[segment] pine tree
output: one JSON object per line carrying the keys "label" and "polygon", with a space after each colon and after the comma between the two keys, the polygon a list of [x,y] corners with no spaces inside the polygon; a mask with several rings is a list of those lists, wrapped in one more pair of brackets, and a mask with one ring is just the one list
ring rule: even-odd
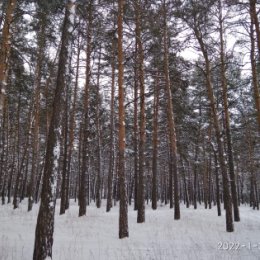
{"label": "pine tree", "polygon": [[62,96],[64,91],[67,73],[67,67],[69,59],[69,48],[71,28],[74,22],[75,3],[74,0],[69,0],[66,6],[66,10],[62,30],[61,45],[56,83],[55,94],[53,102],[53,107],[51,120],[48,134],[45,163],[43,179],[43,183],[41,197],[41,202],[38,215],[35,235],[35,239],[33,259],[38,260],[43,260],[48,257],[52,258],[53,233],[54,231],[54,219],[56,200],[57,178],[58,165],[60,153],[60,137],[61,131],[60,127],[61,119],[61,112]]}
{"label": "pine tree", "polygon": [[124,68],[123,61],[124,57],[123,48],[123,20],[124,0],[118,0],[118,82],[119,104],[119,131],[118,135],[119,145],[119,160],[118,167],[119,175],[120,195],[119,218],[119,238],[124,238],[129,236],[128,229],[128,207],[127,192],[125,176],[125,119],[124,96]]}

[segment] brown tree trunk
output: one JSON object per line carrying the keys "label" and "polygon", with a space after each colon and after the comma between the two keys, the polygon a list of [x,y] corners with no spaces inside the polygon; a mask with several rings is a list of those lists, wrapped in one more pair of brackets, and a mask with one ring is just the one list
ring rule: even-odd
{"label": "brown tree trunk", "polygon": [[3,115],[5,101],[8,72],[8,66],[10,54],[11,44],[11,28],[13,20],[15,8],[16,8],[16,0],[9,0],[7,4],[5,19],[5,20],[2,33],[0,51],[0,121]]}
{"label": "brown tree trunk", "polygon": [[[255,50],[255,41],[254,24],[255,16],[254,18],[253,13],[251,5],[250,6],[251,22],[250,29],[250,33],[251,47],[250,56],[252,75],[252,80],[254,95],[253,93],[254,100],[255,98],[256,116],[258,124],[258,130],[260,133],[260,100],[259,83],[257,73],[257,69],[256,60],[255,55],[256,57]],[[260,53],[257,54],[260,55]]]}
{"label": "brown tree trunk", "polygon": [[145,161],[144,155],[145,149],[145,95],[144,74],[143,63],[144,57],[142,41],[141,36],[141,0],[135,0],[136,25],[137,54],[138,78],[140,89],[140,118],[139,127],[140,131],[139,146],[139,167],[138,190],[138,206],[137,219],[137,223],[141,223],[145,222],[145,183],[144,179],[145,165],[144,167]]}
{"label": "brown tree trunk", "polygon": [[260,63],[260,30],[259,21],[258,17],[259,11],[257,11],[256,7],[257,1],[255,0],[249,0],[250,6],[250,12],[251,22],[254,24],[256,33],[256,38],[258,50],[258,57]]}
{"label": "brown tree trunk", "polygon": [[230,120],[228,105],[228,99],[227,92],[228,94],[227,84],[226,71],[225,56],[224,37],[223,33],[224,31],[223,27],[222,6],[222,0],[219,0],[219,23],[220,29],[219,27],[220,35],[220,48],[221,70],[221,80],[223,100],[224,110],[224,118],[225,122],[224,125],[226,134],[227,144],[228,161],[230,178],[231,184],[231,190],[233,206],[234,216],[234,221],[240,222],[240,217],[238,205],[237,192],[236,181],[233,156],[232,141],[231,133]]}
{"label": "brown tree trunk", "polygon": [[128,226],[128,207],[127,190],[125,176],[125,119],[124,96],[124,67],[123,63],[124,59],[123,54],[123,20],[124,0],[118,0],[118,82],[119,104],[119,132],[118,136],[119,144],[119,162],[118,169],[119,173],[120,193],[119,219],[119,238],[129,237]]}
{"label": "brown tree trunk", "polygon": [[210,63],[207,51],[204,44],[203,39],[199,30],[196,26],[194,29],[195,35],[199,43],[205,62],[205,66],[206,70],[205,72],[208,97],[210,103],[214,127],[216,136],[218,150],[220,167],[222,174],[223,180],[224,198],[226,209],[226,232],[232,232],[234,231],[232,211],[232,202],[229,187],[229,178],[225,162],[224,151],[223,143],[221,137],[221,133],[216,105],[215,95],[214,97],[212,82],[211,79],[211,72]]}
{"label": "brown tree trunk", "polygon": [[177,144],[174,117],[172,99],[171,85],[170,80],[169,72],[168,43],[168,39],[167,16],[166,5],[165,0],[163,1],[164,17],[163,39],[164,59],[164,69],[166,89],[167,105],[167,116],[169,132],[169,137],[171,160],[173,169],[174,187],[174,219],[176,220],[180,219],[179,193],[178,189],[179,189],[178,179],[177,166]]}

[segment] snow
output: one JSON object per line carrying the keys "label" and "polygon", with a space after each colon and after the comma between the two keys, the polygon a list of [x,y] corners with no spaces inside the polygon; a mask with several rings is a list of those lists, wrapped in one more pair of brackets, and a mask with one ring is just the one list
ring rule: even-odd
{"label": "snow", "polygon": [[[118,206],[114,207],[108,214],[105,210],[106,202],[103,201],[101,209],[97,209],[93,203],[87,209],[87,216],[78,218],[78,204],[71,200],[70,209],[61,217],[56,209],[53,254],[53,259],[57,260],[112,259],[110,260],[133,259],[170,259],[196,259],[200,260],[207,259],[259,259],[260,251],[260,212],[244,206],[240,208],[241,222],[235,224],[235,233],[229,233],[225,232],[225,216],[218,217],[216,208],[205,210],[201,205],[196,211],[192,208],[187,209],[181,204],[181,220],[174,221],[174,211],[169,209],[169,206],[160,205],[156,211],[151,210],[150,204],[146,208],[146,222],[142,224],[136,224],[136,213],[131,206],[129,209],[129,237],[121,240],[118,237]],[[27,204],[24,200],[18,209],[13,210],[11,204],[0,206],[0,260],[23,260],[32,259],[35,229],[38,208],[36,204],[31,212],[27,212]],[[237,243],[238,247],[231,248],[232,243]],[[56,206],[59,207],[59,199]]]}
{"label": "snow", "polygon": [[76,11],[75,1],[70,1],[72,4],[70,7],[69,13],[70,11],[69,20],[72,25],[73,23],[74,25],[74,22]]}
{"label": "snow", "polygon": [[69,33],[72,33],[73,29],[73,27],[71,25],[68,30]]}

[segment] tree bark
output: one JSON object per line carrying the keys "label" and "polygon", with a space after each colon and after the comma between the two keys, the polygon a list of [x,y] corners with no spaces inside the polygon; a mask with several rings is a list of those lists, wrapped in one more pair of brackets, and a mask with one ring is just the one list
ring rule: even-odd
{"label": "tree bark", "polygon": [[[252,6],[250,4],[250,16],[251,20],[250,29],[250,37],[251,45],[250,58],[251,64],[252,76],[253,92],[254,90],[253,96],[255,101],[256,115],[257,120],[258,124],[258,130],[260,134],[260,101],[259,82],[257,72],[256,58],[254,57],[256,56],[255,51],[255,35],[254,28],[255,18]],[[260,55],[260,53],[257,54]]]}
{"label": "tree bark", "polygon": [[39,135],[40,113],[40,95],[41,79],[43,62],[44,56],[45,47],[46,41],[45,43],[45,38],[46,18],[44,13],[39,11],[40,19],[39,24],[40,22],[40,29],[37,40],[38,44],[37,61],[35,74],[34,91],[34,100],[33,115],[34,123],[33,121],[32,152],[32,162],[31,173],[28,188],[28,212],[32,209],[35,191],[35,181],[38,174],[39,144]]}
{"label": "tree bark", "polygon": [[79,200],[79,217],[85,215],[86,215],[86,211],[87,201],[86,199],[87,195],[87,190],[86,183],[87,179],[88,167],[89,153],[88,149],[89,127],[89,92],[90,82],[91,70],[91,66],[90,61],[91,63],[92,43],[92,25],[93,13],[92,15],[93,9],[93,0],[90,0],[88,7],[88,22],[87,35],[86,66],[86,77],[84,97],[83,128],[83,141],[81,155],[82,153],[82,158],[81,162],[82,162],[80,179]]}
{"label": "tree bark", "polygon": [[124,95],[124,70],[123,59],[124,61],[123,52],[123,18],[124,0],[118,0],[118,82],[119,104],[119,131],[118,135],[119,145],[119,162],[118,169],[119,173],[120,193],[119,219],[119,239],[124,238],[129,236],[128,227],[128,209],[127,190],[125,176],[125,118]]}
{"label": "tree bark", "polygon": [[[80,46],[80,33],[78,36],[77,55],[76,75],[74,88],[73,93],[73,100],[70,117],[69,118],[69,136],[68,155],[67,175],[66,186],[66,193],[65,198],[66,196],[65,206],[65,210],[69,208],[69,201],[70,195],[69,197],[70,185],[71,165],[73,149],[74,147],[74,138],[75,132],[74,134],[75,124],[76,107],[77,101],[78,85],[79,75],[79,71],[80,51],[81,53]],[[77,180],[75,185],[76,187],[77,185]],[[80,171],[80,166],[79,168],[79,173]]]}
{"label": "tree bark", "polygon": [[157,208],[157,171],[158,163],[157,159],[158,155],[158,123],[159,103],[159,74],[157,71],[154,88],[154,96],[153,115],[153,145],[152,174],[152,209],[156,210]]}
{"label": "tree bark", "polygon": [[211,78],[211,72],[210,63],[207,52],[206,47],[204,44],[203,39],[199,30],[195,25],[194,29],[195,35],[199,43],[205,61],[205,65],[206,71],[205,69],[206,84],[208,96],[212,113],[213,121],[217,143],[219,158],[220,167],[222,172],[223,181],[224,197],[224,201],[226,208],[226,232],[232,232],[234,231],[232,211],[232,202],[229,187],[229,179],[227,170],[225,162],[223,142],[222,141],[218,115],[216,106],[216,102],[215,97],[213,92],[213,88]]}
{"label": "tree bark", "polygon": [[43,260],[48,257],[52,258],[53,233],[54,231],[54,219],[56,199],[57,177],[58,165],[60,149],[59,134],[60,136],[61,111],[62,97],[65,85],[66,75],[69,72],[65,70],[69,59],[69,54],[68,50],[70,39],[69,29],[73,22],[71,18],[73,12],[72,11],[75,7],[75,3],[69,0],[66,6],[65,16],[62,29],[61,44],[61,48],[59,56],[58,71],[56,82],[55,94],[54,95],[52,115],[48,135],[46,153],[41,198],[41,202],[38,215],[35,234],[35,240],[33,258],[35,260]]}
{"label": "tree bark", "polygon": [[100,46],[99,53],[98,61],[98,65],[97,74],[98,72],[97,79],[97,98],[96,103],[97,101],[96,116],[96,121],[97,141],[97,167],[96,165],[97,170],[97,174],[96,191],[96,204],[97,208],[100,208],[101,206],[102,187],[101,172],[101,139],[100,120],[100,91],[99,93],[100,85],[100,74],[101,54],[102,50]]}
{"label": "tree bark", "polygon": [[176,220],[180,219],[180,215],[179,192],[178,176],[177,167],[177,143],[175,125],[173,109],[172,98],[171,85],[169,73],[169,63],[168,52],[169,54],[168,45],[168,39],[167,16],[166,5],[165,0],[163,2],[164,19],[163,38],[164,60],[164,66],[165,82],[166,86],[165,87],[166,91],[167,103],[167,117],[169,132],[169,137],[171,160],[173,169],[174,187],[174,219]]}
{"label": "tree bark", "polygon": [[143,63],[144,57],[142,41],[141,36],[141,0],[135,0],[136,28],[137,54],[138,78],[140,90],[140,117],[139,128],[140,132],[139,145],[139,167],[138,190],[138,206],[137,219],[137,223],[141,223],[145,222],[145,183],[144,179],[145,167],[145,153],[144,155],[145,149],[145,93],[144,76],[144,72]]}
{"label": "tree bark", "polygon": [[112,207],[112,195],[113,187],[112,189],[113,183],[114,162],[115,158],[114,151],[115,147],[114,142],[114,113],[115,93],[115,38],[113,34],[112,45],[112,57],[111,66],[112,72],[111,79],[112,77],[111,87],[111,91],[110,112],[110,148],[109,161],[108,182],[107,204],[106,211],[109,212]]}
{"label": "tree bark", "polygon": [[3,115],[5,101],[8,72],[8,67],[10,54],[11,44],[11,28],[13,20],[14,13],[16,6],[16,0],[9,0],[7,4],[5,19],[2,35],[2,42],[0,50],[0,121]]}
{"label": "tree bark", "polygon": [[224,35],[222,11],[222,0],[219,0],[219,21],[220,43],[220,49],[221,71],[221,82],[223,99],[224,111],[224,119],[225,123],[224,125],[226,134],[227,144],[228,160],[229,170],[231,185],[231,190],[233,206],[234,216],[234,221],[238,222],[240,221],[240,217],[238,205],[236,181],[233,155],[232,142],[230,122],[230,118],[228,106],[228,95],[227,97],[228,90],[226,74],[225,54],[224,39]]}

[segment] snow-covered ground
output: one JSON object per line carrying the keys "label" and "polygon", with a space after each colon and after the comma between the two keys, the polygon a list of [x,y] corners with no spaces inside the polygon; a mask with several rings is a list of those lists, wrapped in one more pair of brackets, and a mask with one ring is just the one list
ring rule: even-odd
{"label": "snow-covered ground", "polygon": [[[216,208],[207,211],[201,206],[196,212],[193,208],[187,209],[182,204],[181,211],[181,220],[175,222],[173,212],[166,206],[160,206],[154,212],[148,204],[146,208],[146,222],[142,224],[136,224],[136,212],[129,208],[129,231],[130,237],[122,240],[118,239],[118,206],[114,207],[110,213],[105,213],[105,200],[101,209],[96,209],[94,204],[87,208],[87,216],[78,218],[78,208],[76,203],[71,202],[70,208],[64,216],[59,216],[59,200],[56,209],[53,260],[84,260],[105,259],[117,260],[153,259],[157,260],[170,259],[190,259],[217,259],[260,259],[260,212],[244,206],[240,208],[241,216],[241,223],[235,223],[235,233],[225,233],[225,217],[217,217]],[[13,210],[11,205],[0,206],[0,260],[32,260],[35,227],[38,209],[38,205],[34,206],[33,211],[28,213],[26,202],[23,202],[18,209]]]}

